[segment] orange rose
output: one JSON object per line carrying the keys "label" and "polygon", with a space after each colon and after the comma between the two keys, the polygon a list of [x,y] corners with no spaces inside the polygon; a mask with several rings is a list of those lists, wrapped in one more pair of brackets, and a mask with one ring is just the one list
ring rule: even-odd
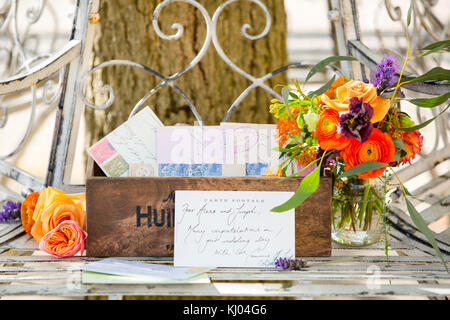
{"label": "orange rose", "polygon": [[21,206],[21,220],[23,228],[26,232],[27,234],[31,235],[30,232],[33,225],[34,224],[33,215],[37,201],[39,197],[39,192],[32,192],[26,197]]}
{"label": "orange rose", "polygon": [[[394,161],[395,147],[391,137],[387,134],[382,132],[378,129],[374,128],[368,140],[362,143],[356,139],[352,139],[348,147],[340,153],[346,165],[345,170],[346,170],[365,162],[378,162],[389,163]],[[358,177],[364,179],[371,178],[375,178],[379,176],[384,172],[385,168],[378,169],[358,174]]]}
{"label": "orange rose", "polygon": [[335,89],[342,86],[343,85],[347,82],[348,82],[348,79],[344,77],[341,76],[333,82],[329,89],[326,90],[325,93],[329,98],[333,99],[335,94]]}
{"label": "orange rose", "polygon": [[382,98],[377,95],[377,91],[373,84],[369,83],[369,84],[359,81],[352,80],[337,88],[336,91],[336,99],[332,99],[326,94],[321,95],[321,100],[325,105],[338,111],[339,112],[349,110],[349,100],[353,97],[362,98],[364,102],[370,104],[372,107],[374,112],[371,120],[372,124],[381,121],[386,115],[390,107],[390,101]]}
{"label": "orange rose", "polygon": [[76,221],[85,231],[86,227],[85,194],[67,194],[60,190],[50,187],[48,187],[42,191],[37,202],[33,215],[35,222],[31,230],[31,235],[39,242],[45,234],[57,227],[62,221],[69,220]]}
{"label": "orange rose", "polygon": [[87,235],[75,221],[63,221],[55,228],[43,236],[39,244],[40,251],[41,250],[58,257],[69,257],[73,256],[78,252],[83,253],[84,249],[84,241]]}
{"label": "orange rose", "polygon": [[316,136],[319,142],[320,147],[324,150],[342,150],[346,148],[349,144],[351,139],[345,137],[337,133],[337,125],[339,121],[339,112],[331,108],[324,108],[320,114],[319,120],[316,126]]}

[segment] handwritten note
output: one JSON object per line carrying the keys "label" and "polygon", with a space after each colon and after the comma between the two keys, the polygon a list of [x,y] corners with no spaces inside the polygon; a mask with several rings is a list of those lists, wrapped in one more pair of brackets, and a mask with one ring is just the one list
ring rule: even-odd
{"label": "handwritten note", "polygon": [[143,163],[156,164],[157,160],[156,152],[157,150],[157,128],[163,126],[163,124],[149,107],[145,107],[136,114],[88,149],[89,155],[93,158],[108,177],[125,177],[130,175],[130,163]]}
{"label": "handwritten note", "polygon": [[174,266],[242,267],[273,267],[275,260],[279,257],[293,258],[295,254],[295,213],[293,209],[283,213],[274,213],[269,211],[274,207],[286,201],[292,196],[294,192],[263,192],[241,191],[175,191],[175,217]]}

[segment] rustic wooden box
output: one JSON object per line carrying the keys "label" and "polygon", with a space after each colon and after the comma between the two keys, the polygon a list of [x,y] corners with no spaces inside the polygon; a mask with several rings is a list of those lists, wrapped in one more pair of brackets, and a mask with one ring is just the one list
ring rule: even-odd
{"label": "rustic wooden box", "polygon": [[[88,165],[86,185],[87,215],[87,229],[86,250],[88,256],[102,257],[109,256],[148,256],[158,256],[162,257],[173,256],[174,230],[174,190],[270,191],[295,191],[301,182],[301,178],[294,178],[279,182],[280,178],[272,177],[137,177],[115,178],[105,177],[101,169],[90,159]],[[331,178],[322,178],[318,189],[314,194],[295,210],[296,257],[313,256],[330,256],[331,252],[330,220],[331,204]]]}

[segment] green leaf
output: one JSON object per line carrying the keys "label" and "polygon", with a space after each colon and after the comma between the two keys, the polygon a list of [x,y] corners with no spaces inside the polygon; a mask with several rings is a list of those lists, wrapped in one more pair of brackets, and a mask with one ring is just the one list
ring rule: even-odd
{"label": "green leaf", "polygon": [[449,272],[445,261],[434,237],[423,218],[408,199],[406,196],[405,199],[408,211],[413,222],[420,232],[425,236],[436,252],[441,260],[443,265],[444,265],[446,271]]}
{"label": "green leaf", "polygon": [[356,58],[347,56],[332,56],[327,58],[326,58],[321,61],[314,66],[312,68],[308,74],[305,80],[305,83],[315,74],[331,63],[339,61],[348,61],[357,60]]}
{"label": "green leaf", "polygon": [[345,171],[341,174],[340,174],[338,178],[340,178],[352,176],[362,173],[378,169],[383,168],[388,166],[388,164],[381,162],[374,162],[368,161],[370,162],[364,162]]}
{"label": "green leaf", "polygon": [[443,51],[446,52],[450,51],[450,40],[445,40],[441,41],[435,42],[427,46],[420,50],[427,51],[428,49],[428,52],[423,53],[419,56],[425,56],[441,50],[445,50]]}
{"label": "green leaf", "polygon": [[401,153],[400,152],[396,152],[394,155],[394,159],[397,163],[399,161],[401,157]]}
{"label": "green leaf", "polygon": [[402,139],[398,138],[394,138],[393,140],[392,138],[395,147],[404,151],[406,151],[404,144]]}
{"label": "green leaf", "polygon": [[289,101],[288,103],[289,97],[289,95],[292,90],[288,87],[283,87],[282,90],[282,94],[283,100],[287,109],[288,112],[292,120],[293,117],[289,107]]}
{"label": "green leaf", "polygon": [[272,150],[280,152],[291,152],[295,149],[296,149],[295,147],[291,148],[290,148],[274,147]]}
{"label": "green leaf", "polygon": [[410,24],[411,20],[412,12],[415,2],[415,0],[411,0],[407,15],[407,28]]}
{"label": "green leaf", "polygon": [[406,99],[406,100],[413,104],[417,105],[419,107],[427,108],[431,108],[442,104],[446,102],[450,97],[450,92],[449,92],[442,95],[435,97],[430,98],[426,98]]}
{"label": "green leaf", "polygon": [[315,160],[311,162],[306,166],[302,168],[302,169],[295,173],[289,176],[285,177],[278,182],[280,182],[290,178],[296,177],[297,176],[304,171],[310,167],[318,161],[321,159],[315,159]]}
{"label": "green leaf", "polygon": [[421,49],[422,50],[431,50],[435,51],[440,50],[446,48],[450,49],[450,40],[442,40],[444,41],[439,41],[432,43]]}
{"label": "green leaf", "polygon": [[284,203],[279,206],[275,207],[270,210],[273,212],[284,212],[289,210],[295,208],[302,203],[312,194],[317,190],[320,180],[320,164],[317,168],[308,175],[302,179],[302,181],[299,187],[293,196],[288,200]]}
{"label": "green leaf", "polygon": [[322,94],[329,89],[335,80],[336,76],[335,74],[327,83],[315,91],[309,93],[308,96],[309,97],[318,96]]}
{"label": "green leaf", "polygon": [[428,120],[418,125],[410,127],[403,128],[399,127],[397,127],[397,129],[402,131],[409,132],[419,130],[427,125],[436,119],[444,113],[446,112],[446,110],[450,107],[450,103],[444,110],[435,117]]}
{"label": "green leaf", "polygon": [[436,81],[442,81],[447,80],[447,82],[450,78],[450,71],[449,69],[445,69],[441,67],[435,67],[422,75],[415,77],[402,77],[402,82],[414,83],[415,82]]}
{"label": "green leaf", "polygon": [[290,93],[289,91],[289,94],[292,98],[297,99],[299,98],[298,95],[297,95],[291,91]]}

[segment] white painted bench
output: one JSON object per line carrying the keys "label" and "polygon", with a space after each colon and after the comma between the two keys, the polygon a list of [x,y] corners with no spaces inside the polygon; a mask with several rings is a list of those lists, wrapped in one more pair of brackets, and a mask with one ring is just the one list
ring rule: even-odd
{"label": "white painted bench", "polygon": [[[425,239],[415,228],[407,215],[399,198],[392,207],[391,222],[391,245],[389,261],[387,261],[382,243],[366,248],[347,248],[334,244],[331,258],[306,258],[309,267],[301,271],[289,271],[250,269],[233,269],[221,268],[209,271],[212,284],[178,285],[86,285],[81,283],[80,265],[96,259],[84,257],[61,259],[51,257],[38,250],[35,241],[25,234],[19,223],[0,224],[0,297],[51,296],[78,298],[89,296],[105,296],[116,298],[131,295],[160,296],[214,296],[315,298],[334,297],[372,297],[445,298],[450,296],[450,278],[432,249]],[[48,173],[45,180],[39,179],[6,161],[10,155],[0,158],[0,174],[15,180],[24,187],[24,191],[41,189],[48,184],[72,192],[84,191],[84,186],[66,185],[65,180],[69,160],[73,155],[73,146],[70,141],[75,134],[80,113],[86,103],[80,93],[79,84],[88,70],[86,64],[79,61],[88,61],[92,37],[90,17],[98,11],[98,0],[79,0],[74,27],[71,39],[61,51],[49,56],[36,66],[29,65],[25,72],[0,82],[0,97],[24,89],[34,90],[36,83],[47,81],[49,76],[59,72],[62,88],[57,112],[55,132]],[[354,55],[364,64],[342,64],[344,74],[365,78],[369,69],[373,69],[380,57],[368,49],[361,40],[355,0],[332,0],[329,15],[336,32],[336,43],[340,55]],[[420,211],[429,224],[449,214],[449,171],[418,188],[414,195],[425,200],[424,204],[432,205]],[[399,174],[407,180],[425,172],[433,172],[436,166],[450,158],[450,149],[448,145],[448,114],[438,125],[436,139],[443,139],[441,143],[412,167]],[[290,68],[303,67],[302,63],[294,63],[262,78],[245,75],[251,82],[249,89],[260,86],[272,92],[262,83],[267,77]],[[450,228],[443,232],[434,234],[446,260],[450,254],[449,239]],[[410,88],[415,91],[428,92],[448,92],[448,85],[429,84],[425,86]],[[225,61],[226,56],[214,42],[214,17],[209,22],[211,42]],[[146,258],[134,258],[134,260],[170,263],[169,259]],[[139,68],[147,68],[129,61],[106,63],[133,65]],[[162,78],[168,86],[175,77]],[[239,104],[240,96],[231,107],[230,112]],[[182,0],[187,3],[198,5],[194,0]],[[18,1],[7,1],[12,7]],[[399,13],[390,6],[391,14]],[[222,8],[231,1],[224,1]],[[195,104],[190,106],[195,113]],[[8,9],[6,5],[0,11]]]}

